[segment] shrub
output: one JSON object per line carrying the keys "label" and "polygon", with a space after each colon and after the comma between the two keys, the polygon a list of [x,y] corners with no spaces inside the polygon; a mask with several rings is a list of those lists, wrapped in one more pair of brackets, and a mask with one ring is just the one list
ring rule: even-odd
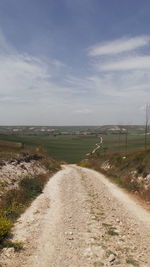
{"label": "shrub", "polygon": [[12,247],[16,250],[14,251],[19,251],[23,249],[23,243],[21,242],[15,242],[7,239],[3,241],[1,246],[3,247],[1,248],[5,247],[10,248],[8,247]]}
{"label": "shrub", "polygon": [[8,210],[4,210],[5,215],[7,219],[9,219],[13,221],[19,217],[20,213],[21,213],[23,212],[25,208],[22,204],[16,203],[15,202],[8,208],[6,209]]}
{"label": "shrub", "polygon": [[130,257],[131,258],[126,259],[126,263],[129,264],[130,264],[136,267],[139,267],[139,265],[137,261]]}
{"label": "shrub", "polygon": [[114,236],[118,236],[119,234],[112,228],[110,228],[107,232],[109,235]]}
{"label": "shrub", "polygon": [[88,161],[81,161],[79,164],[80,167],[88,167],[86,168],[90,167],[89,168],[91,167],[91,163]]}
{"label": "shrub", "polygon": [[45,157],[42,161],[43,164],[48,171],[53,171],[51,172],[55,171],[58,171],[60,168],[60,162],[56,161],[56,160]]}
{"label": "shrub", "polygon": [[0,208],[3,209],[8,209],[12,207],[12,206],[16,206],[18,202],[18,204],[24,204],[25,200],[25,198],[24,193],[22,188],[17,188],[19,189],[12,189],[7,192],[6,193],[2,198],[0,204]]}
{"label": "shrub", "polygon": [[6,218],[4,217],[0,217],[0,242],[9,234],[12,226],[12,222]]}
{"label": "shrub", "polygon": [[24,189],[24,194],[25,194],[27,199],[29,199],[35,197],[39,194],[42,193],[43,186],[42,182],[38,177],[36,178],[32,177],[34,178],[27,177],[25,178],[24,178],[20,181],[19,186]]}

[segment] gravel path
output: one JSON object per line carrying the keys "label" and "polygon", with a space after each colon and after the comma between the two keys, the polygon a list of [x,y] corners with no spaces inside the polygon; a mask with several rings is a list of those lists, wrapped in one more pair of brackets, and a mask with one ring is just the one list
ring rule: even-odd
{"label": "gravel path", "polygon": [[103,175],[91,170],[79,167],[75,165],[63,166],[63,170],[59,172],[50,179],[45,188],[43,193],[38,197],[20,218],[13,229],[14,236],[14,240],[22,241],[24,245],[24,250],[15,253],[10,249],[6,250],[2,253],[0,262],[1,266],[14,267],[34,266],[41,267],[84,267],[117,266],[121,267],[128,266],[133,266],[150,267],[150,214],[120,189],[116,186],[108,181]]}

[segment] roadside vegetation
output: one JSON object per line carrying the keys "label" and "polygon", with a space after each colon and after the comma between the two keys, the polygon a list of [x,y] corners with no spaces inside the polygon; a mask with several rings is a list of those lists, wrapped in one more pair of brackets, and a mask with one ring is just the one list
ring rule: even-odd
{"label": "roadside vegetation", "polygon": [[0,144],[0,166],[3,166],[4,163],[7,164],[7,162],[15,161],[20,162],[24,161],[29,162],[33,160],[42,166],[46,172],[41,174],[35,175],[29,175],[19,180],[17,186],[13,187],[0,197],[0,250],[4,247],[11,247],[13,246],[16,251],[22,248],[22,245],[18,243],[10,241],[9,239],[13,225],[16,220],[25,210],[38,195],[41,194],[44,187],[47,182],[52,174],[60,169],[60,162],[57,161],[48,157],[44,151],[34,147],[25,146],[21,144],[15,143],[4,143],[6,142]]}
{"label": "roadside vegetation", "polygon": [[129,152],[125,154],[121,153],[113,153],[97,154],[89,157],[89,159],[81,161],[79,165],[83,167],[87,167],[101,172],[105,174],[112,181],[127,189],[129,191],[135,193],[145,200],[149,202],[150,200],[150,148],[146,150],[137,150]]}

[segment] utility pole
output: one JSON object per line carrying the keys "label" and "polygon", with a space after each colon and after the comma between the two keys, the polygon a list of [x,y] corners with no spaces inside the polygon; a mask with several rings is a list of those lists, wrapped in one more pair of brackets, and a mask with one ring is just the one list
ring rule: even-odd
{"label": "utility pole", "polygon": [[125,152],[127,156],[128,146],[128,126],[126,126],[125,140]]}
{"label": "utility pole", "polygon": [[150,111],[150,104],[148,104],[146,105],[145,116],[145,151],[147,148],[147,136],[149,123]]}

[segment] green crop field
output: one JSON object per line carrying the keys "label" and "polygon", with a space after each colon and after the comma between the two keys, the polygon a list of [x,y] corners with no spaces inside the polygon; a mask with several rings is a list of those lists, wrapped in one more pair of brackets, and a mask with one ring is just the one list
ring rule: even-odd
{"label": "green crop field", "polygon": [[[126,135],[106,135],[104,136],[103,137],[103,145],[105,149],[106,152],[126,152],[126,150],[134,150],[142,148],[144,148],[145,144],[145,140],[144,135],[128,135],[127,140],[126,139]],[[150,146],[150,136],[147,136],[147,145]]]}
{"label": "green crop field", "polygon": [[[0,140],[19,142],[23,143],[27,145],[42,147],[52,157],[56,159],[65,161],[69,163],[74,163],[79,161],[82,159],[86,158],[86,154],[92,151],[95,146],[95,144],[99,142],[99,138],[95,136],[89,136],[61,135],[55,136],[57,137],[51,136],[18,136],[4,135],[0,135]],[[139,149],[144,147],[144,135],[128,135],[128,146],[126,147],[125,135],[103,135],[103,149],[99,150],[98,153],[120,152],[126,152],[126,148],[128,150],[132,150]],[[150,138],[148,135],[147,140],[148,145],[150,146]]]}
{"label": "green crop field", "polygon": [[66,136],[55,136],[57,137],[51,136],[14,136],[0,135],[0,140],[5,140],[10,141],[19,142],[23,143],[27,145],[37,146],[41,147],[48,152],[49,155],[59,160],[63,160],[72,163],[76,162],[84,158],[85,158],[85,154],[89,152],[93,147],[98,140],[99,142],[98,138],[91,136],[87,137],[81,136],[70,136],[72,135]]}

